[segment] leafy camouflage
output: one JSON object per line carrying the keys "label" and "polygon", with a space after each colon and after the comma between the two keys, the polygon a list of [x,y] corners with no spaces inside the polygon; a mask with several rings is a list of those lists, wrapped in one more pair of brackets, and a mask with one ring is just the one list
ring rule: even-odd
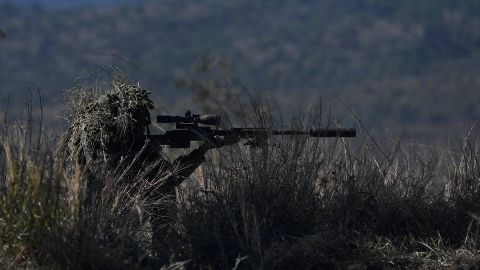
{"label": "leafy camouflage", "polygon": [[150,120],[149,109],[153,109],[153,104],[149,97],[149,92],[136,83],[130,80],[120,73],[116,72],[109,75],[111,80],[104,90],[85,85],[74,88],[68,92],[69,119],[70,125],[64,140],[66,154],[72,161],[92,165],[92,163],[105,163],[112,154],[116,154],[130,148],[134,142],[140,143]]}

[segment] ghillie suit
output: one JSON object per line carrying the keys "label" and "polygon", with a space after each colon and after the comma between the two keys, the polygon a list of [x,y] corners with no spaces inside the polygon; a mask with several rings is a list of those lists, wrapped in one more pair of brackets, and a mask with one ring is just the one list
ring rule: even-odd
{"label": "ghillie suit", "polygon": [[122,75],[114,74],[111,81],[106,90],[96,94],[94,89],[86,87],[80,87],[70,91],[67,105],[70,110],[70,126],[63,139],[63,153],[72,164],[78,164],[83,167],[87,177],[87,182],[88,203],[95,204],[105,183],[100,182],[99,175],[113,174],[115,181],[123,181],[123,185],[137,185],[131,190],[140,189],[147,190],[141,194],[146,202],[145,211],[149,214],[152,227],[152,245],[155,252],[160,257],[164,255],[169,240],[167,236],[172,234],[171,229],[172,203],[165,204],[165,198],[174,203],[176,196],[175,188],[185,180],[205,160],[204,155],[210,147],[204,145],[184,156],[177,158],[172,164],[162,155],[161,146],[147,140],[145,136],[150,122],[150,110],[154,108],[149,96],[149,92],[129,80]]}
{"label": "ghillie suit", "polygon": [[84,87],[76,88],[70,91],[68,105],[71,111],[69,129],[66,135],[66,143],[68,156],[72,161],[86,165],[92,172],[106,164],[131,151],[137,151],[144,143],[144,133],[150,122],[149,110],[153,108],[153,102],[148,98],[149,93],[138,85],[131,82],[121,75],[114,74],[110,85],[103,95],[95,94],[94,90]]}

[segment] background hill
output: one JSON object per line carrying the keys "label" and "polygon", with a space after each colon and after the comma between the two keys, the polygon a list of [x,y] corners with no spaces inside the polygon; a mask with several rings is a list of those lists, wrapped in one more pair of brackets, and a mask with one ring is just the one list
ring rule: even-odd
{"label": "background hill", "polygon": [[134,4],[116,4],[92,6],[76,5],[57,7],[58,1],[46,1],[47,5],[21,5],[5,1],[0,6],[0,28],[7,34],[0,42],[0,90],[3,96],[9,95],[13,101],[22,100],[25,89],[39,87],[46,95],[50,109],[61,103],[61,91],[74,85],[76,79],[89,75],[103,65],[112,64],[122,67],[135,79],[139,80],[157,96],[166,99],[170,111],[179,112],[178,104],[189,106],[183,100],[188,97],[188,92],[180,91],[176,84],[178,78],[191,75],[193,65],[202,57],[214,55],[221,59],[227,73],[235,74],[251,91],[261,91],[277,98],[281,104],[307,100],[316,95],[332,100],[335,107],[344,106],[335,101],[341,100],[372,128],[389,127],[410,132],[425,129],[435,132],[447,127],[466,127],[480,118],[480,68],[480,2],[474,0],[456,1],[415,1],[345,0],[340,3],[334,0],[312,1],[227,1],[209,0],[203,1],[181,0],[177,1],[139,1]]}

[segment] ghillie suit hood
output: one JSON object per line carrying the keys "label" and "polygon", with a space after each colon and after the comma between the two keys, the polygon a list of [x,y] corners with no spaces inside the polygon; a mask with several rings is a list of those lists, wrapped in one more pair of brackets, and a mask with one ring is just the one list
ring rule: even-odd
{"label": "ghillie suit hood", "polygon": [[95,87],[83,86],[77,87],[69,91],[67,95],[67,106],[70,111],[69,118],[70,126],[64,137],[64,153],[70,161],[78,164],[85,165],[89,168],[101,168],[116,156],[124,154],[129,151],[138,151],[138,147],[143,145],[145,131],[150,121],[149,109],[153,109],[153,104],[149,97],[149,92],[136,83],[132,82],[122,74],[110,74],[111,80],[104,90]]}

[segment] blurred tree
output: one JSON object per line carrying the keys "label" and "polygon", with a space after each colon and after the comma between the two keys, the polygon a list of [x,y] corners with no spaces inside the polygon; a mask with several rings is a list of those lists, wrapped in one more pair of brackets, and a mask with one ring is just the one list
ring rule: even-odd
{"label": "blurred tree", "polygon": [[239,100],[234,96],[238,95],[240,85],[236,84],[231,71],[231,65],[225,58],[219,55],[208,55],[202,57],[197,61],[189,72],[176,76],[176,83],[177,87],[189,90],[192,94],[192,101],[202,112],[207,113],[216,112],[220,109],[231,111],[233,114],[238,113]]}

